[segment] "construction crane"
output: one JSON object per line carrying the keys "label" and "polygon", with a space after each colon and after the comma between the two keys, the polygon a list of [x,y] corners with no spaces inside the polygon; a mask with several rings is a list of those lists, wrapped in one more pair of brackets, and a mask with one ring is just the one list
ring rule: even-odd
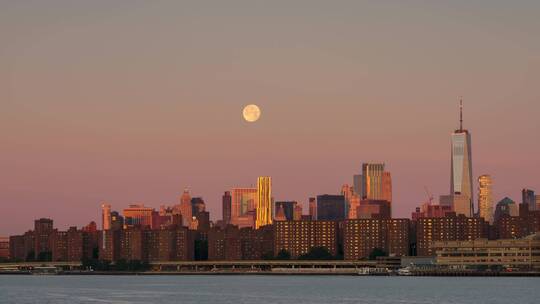
{"label": "construction crane", "polygon": [[434,198],[430,191],[429,190],[427,186],[424,186],[425,191],[428,197],[429,204],[431,205],[433,204],[433,200]]}

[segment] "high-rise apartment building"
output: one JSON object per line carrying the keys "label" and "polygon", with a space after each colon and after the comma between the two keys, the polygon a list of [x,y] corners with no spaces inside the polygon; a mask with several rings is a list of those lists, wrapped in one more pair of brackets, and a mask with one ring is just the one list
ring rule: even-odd
{"label": "high-rise apartment building", "polygon": [[493,224],[494,218],[494,204],[492,190],[492,179],[490,175],[481,175],[478,179],[479,186],[478,189],[478,202],[479,216],[483,218],[491,224]]}
{"label": "high-rise apartment building", "polygon": [[[463,196],[468,202],[468,207],[464,210],[464,214],[469,217],[473,217],[473,186],[472,163],[471,140],[471,135],[468,130],[463,129],[462,103],[460,100],[460,128],[452,133],[451,142],[451,174],[450,195],[456,195]],[[458,212],[460,206],[454,206],[454,211]]]}
{"label": "high-rise apartment building", "polygon": [[208,260],[239,260],[242,258],[240,234],[240,231],[238,227],[229,225],[223,229],[219,229],[217,226],[209,230],[208,237]]}
{"label": "high-rise apartment building", "polygon": [[536,200],[536,210],[539,210],[540,212],[540,195],[537,195],[535,196]]}
{"label": "high-rise apartment building", "polygon": [[432,246],[433,242],[438,241],[469,241],[482,238],[487,238],[489,233],[489,223],[481,218],[470,218],[463,215],[457,216],[448,216],[441,218],[419,218],[416,222],[416,238],[417,256],[431,256],[436,254]]}
{"label": "high-rise apartment building", "polygon": [[339,223],[335,221],[305,221],[280,221],[274,223],[274,254],[276,255],[282,250],[289,252],[292,258],[296,258],[309,252],[312,247],[324,247],[333,255],[338,254]]}
{"label": "high-rise apartment building", "polygon": [[348,220],[344,222],[343,242],[344,260],[356,260],[369,257],[373,250],[378,249],[382,250],[392,256],[401,256],[408,255],[409,251],[409,235],[410,219],[358,219],[354,220]]}
{"label": "high-rise apartment building", "polygon": [[530,211],[532,211],[537,210],[536,205],[536,196],[534,191],[529,189],[522,189],[522,203],[528,205]]}
{"label": "high-rise apartment building", "polygon": [[34,232],[34,249],[35,259],[39,261],[49,261],[52,259],[51,236],[53,232],[53,219],[42,218],[35,221]]}
{"label": "high-rise apartment building", "polygon": [[[540,232],[540,210],[533,211],[529,210],[529,205],[525,204],[520,204],[518,208],[519,210],[517,216],[509,214],[505,212],[498,212],[494,225],[497,238],[504,239],[522,238],[535,233]],[[507,201],[511,207],[516,205]],[[497,205],[499,211],[501,203]]]}
{"label": "high-rise apartment building", "polygon": [[272,208],[271,177],[259,177],[257,184],[257,200],[256,219],[255,228],[257,229],[263,226],[267,225],[272,224],[273,213]]}

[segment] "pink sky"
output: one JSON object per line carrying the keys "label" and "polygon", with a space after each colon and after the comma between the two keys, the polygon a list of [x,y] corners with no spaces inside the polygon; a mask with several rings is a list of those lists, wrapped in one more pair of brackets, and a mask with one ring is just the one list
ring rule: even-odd
{"label": "pink sky", "polygon": [[[465,104],[465,127],[472,131],[474,176],[492,174],[496,201],[508,196],[519,202],[521,188],[528,187],[540,191],[539,171],[540,61],[540,41],[538,37],[540,5],[537,1],[429,1],[400,1],[382,4],[377,1],[230,1],[205,4],[200,1],[175,2],[99,1],[76,3],[68,1],[3,2],[0,6],[0,180],[0,235],[19,234],[32,227],[34,218],[51,217],[59,228],[99,221],[99,203],[106,199],[117,211],[136,201],[152,206],[175,203],[186,186],[197,196],[203,196],[213,219],[221,218],[221,194],[232,187],[254,185],[258,175],[272,175],[276,200],[298,200],[306,205],[308,197],[324,193],[337,193],[343,183],[352,183],[352,175],[360,172],[362,162],[385,162],[394,180],[394,216],[409,217],[414,207],[426,200],[425,185],[437,196],[449,192],[450,134],[458,125],[458,96],[463,96]],[[261,106],[262,118],[251,125],[241,119],[242,106],[253,102]]]}

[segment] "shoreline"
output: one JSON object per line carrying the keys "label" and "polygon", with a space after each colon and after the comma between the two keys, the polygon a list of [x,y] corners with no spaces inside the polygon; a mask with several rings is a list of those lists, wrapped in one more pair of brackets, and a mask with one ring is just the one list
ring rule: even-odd
{"label": "shoreline", "polygon": [[57,276],[94,276],[98,275],[117,276],[193,276],[197,275],[208,276],[218,275],[229,276],[240,276],[244,275],[251,276],[255,275],[268,276],[360,276],[364,277],[369,276],[402,277],[540,277],[540,272],[466,272],[458,271],[454,272],[442,271],[421,271],[407,275],[361,275],[356,272],[344,271],[315,271],[311,272],[291,271],[62,271],[55,273],[33,273],[29,271],[22,271],[18,272],[0,272],[0,275],[25,275],[48,276],[54,275]]}

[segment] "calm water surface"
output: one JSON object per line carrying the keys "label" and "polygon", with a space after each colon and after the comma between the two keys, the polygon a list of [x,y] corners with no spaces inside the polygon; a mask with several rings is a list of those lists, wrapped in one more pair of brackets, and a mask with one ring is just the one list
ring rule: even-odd
{"label": "calm water surface", "polygon": [[0,303],[202,303],[255,303],[259,304],[274,303],[430,303],[521,303],[540,303],[540,278],[472,278],[382,277],[324,276],[4,276],[0,276]]}

